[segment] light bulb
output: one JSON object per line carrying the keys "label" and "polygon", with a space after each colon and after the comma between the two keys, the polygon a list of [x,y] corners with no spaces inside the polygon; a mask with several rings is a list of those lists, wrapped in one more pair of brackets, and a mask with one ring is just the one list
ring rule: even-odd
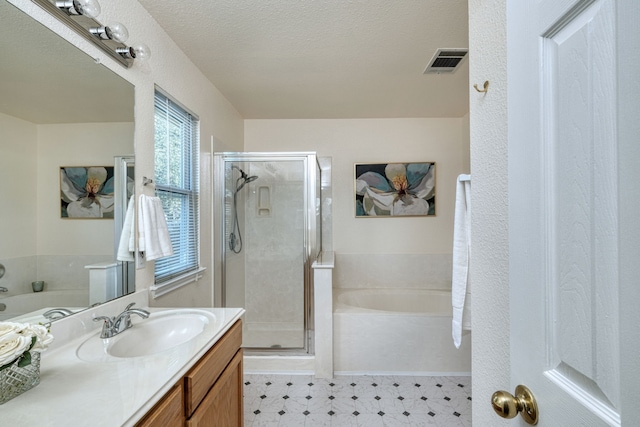
{"label": "light bulb", "polygon": [[126,58],[139,60],[142,61],[147,60],[151,56],[151,52],[148,46],[144,44],[138,44],[138,45],[126,48],[117,48],[116,52]]}
{"label": "light bulb", "polygon": [[130,48],[133,50],[133,55],[134,59],[141,60],[143,61],[148,59],[151,55],[151,51],[149,47],[147,45],[143,44],[139,44]]}
{"label": "light bulb", "polygon": [[97,0],[73,0],[73,8],[80,14],[87,17],[92,18],[96,18],[100,13],[101,9],[99,4]]}
{"label": "light bulb", "polygon": [[57,8],[65,9],[68,14],[73,15],[81,15],[85,16],[89,18],[96,18],[99,14],[101,10],[100,6],[97,0],[66,0],[64,1],[58,1],[55,3]]}
{"label": "light bulb", "polygon": [[128,39],[129,35],[127,28],[122,24],[118,22],[113,22],[105,28],[107,36],[111,39],[115,41],[123,43]]}
{"label": "light bulb", "polygon": [[102,39],[110,39],[122,43],[128,39],[129,35],[127,28],[122,24],[118,22],[114,22],[104,27],[98,27],[90,28],[90,32],[95,35],[96,35]]}

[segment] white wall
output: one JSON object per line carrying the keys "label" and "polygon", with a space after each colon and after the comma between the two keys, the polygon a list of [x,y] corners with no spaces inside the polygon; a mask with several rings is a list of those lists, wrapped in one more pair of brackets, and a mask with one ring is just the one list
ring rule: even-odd
{"label": "white wall", "polygon": [[[93,263],[113,259],[114,220],[84,220],[62,219],[60,215],[60,178],[59,171],[61,166],[112,166],[116,154],[133,154],[133,123],[38,125],[0,113],[0,164],[5,178],[0,186],[0,198],[3,209],[0,231],[4,237],[0,240],[0,257],[8,272],[2,283],[13,293],[31,292],[30,282],[34,280],[45,280],[47,289],[88,289],[88,272],[83,266]],[[92,135],[92,144],[87,144],[87,135]]]}
{"label": "white wall", "polygon": [[0,182],[0,197],[2,209],[0,228],[0,259],[9,257],[13,258],[36,255],[36,216],[38,199],[34,191],[36,187],[37,172],[36,167],[37,129],[34,124],[5,114],[0,114],[0,166],[4,177],[11,177]]}
{"label": "white wall", "polygon": [[[320,156],[332,156],[333,200],[332,204],[333,248],[337,254],[428,254],[452,253],[453,216],[456,178],[459,173],[469,173],[465,163],[469,150],[468,136],[465,118],[447,118],[443,119],[367,119],[331,120],[245,120],[245,151],[315,151]],[[436,161],[436,217],[382,218],[355,218],[354,163],[365,163],[410,162],[408,161]]]}
{"label": "white wall", "polygon": [[472,179],[471,251],[472,255],[470,276],[473,288],[472,313],[472,349],[473,425],[484,426],[508,426],[518,422],[499,418],[491,408],[490,399],[494,391],[506,389],[510,386],[508,250],[507,157],[507,86],[506,53],[506,0],[469,0],[470,84],[482,85],[486,79],[490,81],[489,93],[482,94],[471,89],[470,96],[471,171]]}
{"label": "white wall", "polygon": [[[470,115],[468,112],[463,118],[463,129],[462,131],[468,142],[470,137]],[[463,156],[462,163],[466,171],[470,171],[471,166],[470,165],[471,160],[470,157],[470,149],[466,149],[468,150],[463,150]]]}
{"label": "white wall", "polygon": [[[195,284],[171,293],[153,303],[164,305],[183,305],[204,306],[212,304],[212,230],[210,154],[212,148],[217,151],[241,151],[243,143],[243,127],[242,118],[236,110],[187,58],[184,54],[138,2],[131,0],[114,0],[101,3],[102,11],[98,21],[105,23],[112,21],[122,22],[129,30],[131,43],[146,43],[150,48],[152,53],[148,63],[137,62],[127,70],[34,4],[25,0],[8,0],[56,32],[112,70],[135,86],[135,128],[136,176],[153,176],[154,126],[153,109],[154,84],[159,86],[178,101],[199,116],[200,122],[202,163],[201,202],[201,262],[207,269],[202,280]],[[146,268],[136,271],[137,288],[148,288],[153,282],[153,273],[152,263],[148,263]],[[137,194],[153,195],[153,188],[142,186],[139,179],[136,183]]]}
{"label": "white wall", "polygon": [[[36,195],[38,203],[37,216],[38,244],[38,255],[104,255],[113,259],[114,237],[114,223],[113,219],[97,220],[89,220],[61,219],[60,214],[60,167],[75,166],[113,166],[115,155],[133,155],[133,123],[93,123],[91,124],[72,124],[38,125],[37,179],[38,183]],[[90,135],[91,143],[87,144],[88,135]]]}

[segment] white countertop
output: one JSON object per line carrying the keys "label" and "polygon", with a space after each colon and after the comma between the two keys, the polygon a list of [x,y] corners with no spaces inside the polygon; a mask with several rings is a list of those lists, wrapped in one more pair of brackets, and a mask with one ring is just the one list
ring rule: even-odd
{"label": "white countertop", "polygon": [[[77,347],[92,335],[100,333],[95,329],[68,340],[63,344],[42,353],[41,366],[41,383],[34,388],[0,406],[0,425],[13,427],[32,426],[44,427],[49,426],[101,426],[110,427],[134,425],[224,334],[245,312],[241,308],[197,308],[213,314],[217,319],[201,333],[189,342],[151,356],[124,358],[109,362],[85,362],[76,355]],[[171,310],[166,308],[149,308],[150,313]],[[133,318],[134,328],[137,319]],[[52,332],[55,336],[55,323]]]}

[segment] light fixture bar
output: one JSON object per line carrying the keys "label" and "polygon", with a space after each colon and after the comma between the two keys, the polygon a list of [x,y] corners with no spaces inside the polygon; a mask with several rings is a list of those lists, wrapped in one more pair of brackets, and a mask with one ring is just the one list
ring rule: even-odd
{"label": "light fixture bar", "polygon": [[56,6],[55,0],[31,0],[36,4],[65,24],[86,40],[90,42],[99,48],[124,67],[129,68],[133,63],[133,59],[124,57],[117,52],[117,49],[128,48],[125,44],[117,42],[113,40],[106,40],[91,33],[90,28],[103,27],[101,23],[92,18],[80,15],[76,15],[70,16],[63,10]]}

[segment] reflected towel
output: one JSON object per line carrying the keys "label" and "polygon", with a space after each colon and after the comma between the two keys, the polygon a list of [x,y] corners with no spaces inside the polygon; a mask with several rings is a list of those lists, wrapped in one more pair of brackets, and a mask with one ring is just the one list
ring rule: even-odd
{"label": "reflected towel", "polygon": [[135,199],[133,196],[129,198],[125,218],[122,229],[117,254],[117,261],[124,261],[133,262],[134,258],[133,254],[135,251],[135,234],[134,219]]}
{"label": "reflected towel", "polygon": [[469,273],[470,245],[470,188],[471,184],[469,175],[460,175],[457,180],[455,209],[454,218],[453,251],[452,292],[452,305],[453,309],[452,334],[454,345],[459,349],[463,329],[470,329],[470,312],[469,307],[471,292]]}
{"label": "reflected towel", "polygon": [[138,206],[138,251],[143,252],[146,260],[152,260],[173,255],[173,249],[161,201],[158,197],[153,197],[140,194]]}

